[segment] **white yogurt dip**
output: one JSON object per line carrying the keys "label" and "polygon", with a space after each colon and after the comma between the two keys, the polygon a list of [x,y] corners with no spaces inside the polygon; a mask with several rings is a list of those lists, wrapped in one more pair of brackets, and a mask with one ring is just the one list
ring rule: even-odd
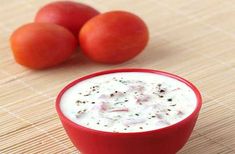
{"label": "white yogurt dip", "polygon": [[192,89],[184,83],[172,78],[165,76],[152,73],[138,72],[123,72],[121,73],[114,73],[102,75],[88,79],[78,83],[66,91],[61,98],[60,108],[65,116],[72,121],[87,128],[110,132],[140,132],[159,129],[176,123],[184,119],[194,111],[196,107],[196,96]]}

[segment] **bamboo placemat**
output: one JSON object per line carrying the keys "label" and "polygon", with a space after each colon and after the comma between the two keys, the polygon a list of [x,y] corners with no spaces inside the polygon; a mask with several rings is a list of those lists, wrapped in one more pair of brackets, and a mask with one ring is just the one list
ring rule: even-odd
{"label": "bamboo placemat", "polygon": [[117,65],[106,65],[94,64],[79,54],[73,57],[72,60],[64,64],[59,67],[42,71],[36,71],[30,70],[16,64],[13,59],[9,45],[8,39],[13,30],[24,23],[31,22],[37,9],[49,1],[45,0],[0,0],[0,153],[30,153],[78,153],[69,140],[64,131],[58,119],[54,106],[55,97],[62,87],[71,81],[84,75],[97,71],[115,68],[130,67],[138,67],[155,69],[168,71],[179,75],[195,83],[201,91],[203,96],[203,107],[196,127],[188,143],[179,153],[184,154],[230,154],[235,153],[235,71],[235,0],[227,0],[140,0],[88,0],[84,2],[93,6],[103,12],[114,9],[128,10],[141,16],[146,22],[149,27],[150,33],[150,42],[144,52],[134,59],[123,64]]}

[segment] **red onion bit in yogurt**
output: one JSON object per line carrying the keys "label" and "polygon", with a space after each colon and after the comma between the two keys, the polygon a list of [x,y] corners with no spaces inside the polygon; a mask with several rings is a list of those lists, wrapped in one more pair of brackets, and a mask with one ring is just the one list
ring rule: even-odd
{"label": "red onion bit in yogurt", "polygon": [[110,97],[108,95],[104,94],[103,94],[98,97],[101,99],[108,99]]}
{"label": "red onion bit in yogurt", "polygon": [[142,94],[142,95],[137,96],[135,97],[136,101],[137,104],[142,105],[144,103],[149,101],[151,97],[147,95]]}
{"label": "red onion bit in yogurt", "polygon": [[170,92],[172,92],[180,90],[181,88],[178,87],[174,89],[169,91]]}
{"label": "red onion bit in yogurt", "polygon": [[145,87],[142,85],[130,85],[128,89],[129,93],[130,92],[134,91],[138,93],[138,92],[141,93],[144,91]]}
{"label": "red onion bit in yogurt", "polygon": [[102,102],[100,107],[100,111],[102,111],[102,112],[107,110],[108,108],[108,107],[107,103],[103,102]]}
{"label": "red onion bit in yogurt", "polygon": [[163,119],[163,116],[160,114],[156,114],[156,117],[159,119]]}
{"label": "red onion bit in yogurt", "polygon": [[179,116],[183,116],[185,114],[181,111],[178,111],[177,114]]}
{"label": "red onion bit in yogurt", "polygon": [[114,109],[108,111],[110,112],[129,112],[129,109],[127,108],[121,108],[119,109]]}
{"label": "red onion bit in yogurt", "polygon": [[96,110],[100,112],[102,112],[106,111],[109,107],[107,103],[105,102],[98,102],[100,103],[96,103],[93,107],[92,110]]}

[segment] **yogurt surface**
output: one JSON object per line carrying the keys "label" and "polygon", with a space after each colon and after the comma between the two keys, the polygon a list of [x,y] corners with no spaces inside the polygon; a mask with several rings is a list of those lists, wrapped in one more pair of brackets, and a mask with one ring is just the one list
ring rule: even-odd
{"label": "yogurt surface", "polygon": [[162,75],[152,73],[140,72],[123,72],[121,73],[114,73],[102,75],[88,79],[78,83],[66,91],[61,98],[60,106],[61,110],[66,117],[72,121],[78,124],[92,129],[110,132],[140,132],[159,129],[176,123],[184,119],[194,111],[196,107],[196,96],[192,89],[185,84],[175,79]]}

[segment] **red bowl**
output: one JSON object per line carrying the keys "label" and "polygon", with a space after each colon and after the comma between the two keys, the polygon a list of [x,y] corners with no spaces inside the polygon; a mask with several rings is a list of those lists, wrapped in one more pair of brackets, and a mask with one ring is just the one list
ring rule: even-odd
{"label": "red bowl", "polygon": [[[56,100],[56,109],[58,113],[60,119],[67,133],[71,140],[78,150],[84,154],[173,154],[180,150],[184,146],[188,139],[191,134],[197,120],[202,103],[201,95],[198,90],[193,84],[186,80],[178,76],[168,73],[160,71],[155,70],[143,69],[121,69],[104,71],[85,76],[74,81],[66,86],[59,94]],[[60,102],[61,98],[65,91],[79,82],[94,77],[105,74],[115,73],[116,72],[145,72],[158,74],[173,78],[188,85],[194,92],[196,96],[197,100],[197,105],[194,111],[187,117],[181,121],[177,123],[163,128],[150,131],[138,132],[125,133],[107,132],[96,130],[84,127],[73,122],[66,117],[62,112],[60,108]]]}

